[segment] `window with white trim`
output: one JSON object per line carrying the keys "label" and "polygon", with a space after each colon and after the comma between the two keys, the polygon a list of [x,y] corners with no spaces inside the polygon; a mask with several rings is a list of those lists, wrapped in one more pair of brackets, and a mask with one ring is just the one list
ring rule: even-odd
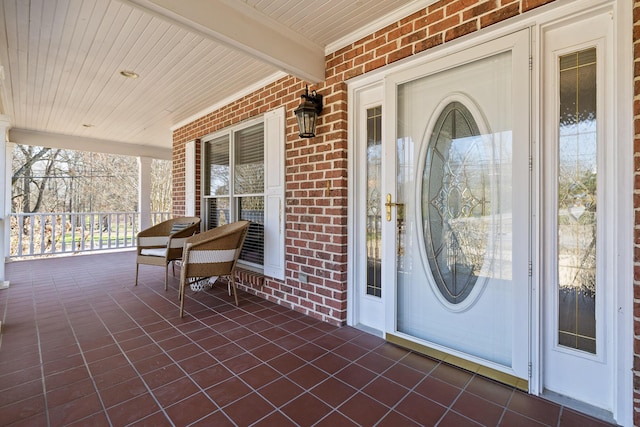
{"label": "window with white trim", "polygon": [[284,223],[282,214],[284,195],[284,109],[279,109],[268,113],[263,117],[232,126],[211,135],[203,140],[202,171],[203,219],[206,230],[238,220],[247,220],[251,222],[239,262],[244,266],[276,278],[284,278]]}

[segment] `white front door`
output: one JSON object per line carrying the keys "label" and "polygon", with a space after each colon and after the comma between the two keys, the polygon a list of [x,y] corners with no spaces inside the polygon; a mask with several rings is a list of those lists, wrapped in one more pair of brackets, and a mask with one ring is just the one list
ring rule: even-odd
{"label": "white front door", "polygon": [[616,169],[612,167],[616,143],[613,123],[612,20],[609,12],[553,28],[543,33],[543,127],[542,152],[544,168],[542,200],[543,228],[542,264],[543,316],[544,323],[543,334],[542,391],[570,397],[609,411],[613,411],[615,378],[614,363],[616,341],[613,327],[614,301],[616,291],[614,243],[616,234],[613,221],[617,190],[615,185]]}
{"label": "white front door", "polygon": [[391,75],[385,85],[387,127],[383,144],[383,258],[383,282],[394,284],[383,289],[383,296],[388,302],[386,333],[391,341],[407,341],[455,356],[517,379],[528,380],[530,331],[529,276],[530,225],[529,31],[525,30],[429,62],[422,66]]}

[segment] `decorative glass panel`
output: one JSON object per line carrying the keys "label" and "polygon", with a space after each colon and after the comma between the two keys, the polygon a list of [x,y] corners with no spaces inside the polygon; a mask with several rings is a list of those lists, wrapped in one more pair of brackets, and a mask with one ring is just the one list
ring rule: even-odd
{"label": "decorative glass panel", "polygon": [[367,294],[381,298],[381,241],[382,215],[381,208],[382,204],[381,197],[381,167],[382,163],[381,153],[382,145],[381,130],[382,108],[378,106],[367,110],[367,186],[366,205],[367,213],[366,234],[367,268]]}
{"label": "decorative glass panel", "polygon": [[489,181],[486,154],[477,124],[468,109],[459,102],[451,102],[442,112],[438,118],[429,142],[422,184],[422,210],[425,241],[428,261],[431,273],[442,296],[450,303],[457,304],[465,300],[476,283],[487,254],[488,222],[484,221],[489,205]]}
{"label": "decorative glass panel", "polygon": [[596,353],[596,216],[597,186],[596,49],[592,48],[560,57],[560,94],[558,196],[558,302],[559,322],[558,341],[560,345],[592,353]]}

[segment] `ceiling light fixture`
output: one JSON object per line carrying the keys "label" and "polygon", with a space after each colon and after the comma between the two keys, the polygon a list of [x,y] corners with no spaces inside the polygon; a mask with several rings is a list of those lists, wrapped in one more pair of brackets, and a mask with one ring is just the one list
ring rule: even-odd
{"label": "ceiling light fixture", "polygon": [[301,96],[303,100],[296,110],[294,112],[298,123],[299,131],[299,136],[302,138],[310,138],[315,137],[316,123],[318,115],[321,113],[323,107],[322,104],[322,95],[317,94],[315,90],[313,90],[310,95],[307,85],[305,91]]}
{"label": "ceiling light fixture", "polygon": [[124,70],[120,71],[120,73],[121,75],[128,78],[135,79],[139,77],[139,75],[135,72],[133,71]]}

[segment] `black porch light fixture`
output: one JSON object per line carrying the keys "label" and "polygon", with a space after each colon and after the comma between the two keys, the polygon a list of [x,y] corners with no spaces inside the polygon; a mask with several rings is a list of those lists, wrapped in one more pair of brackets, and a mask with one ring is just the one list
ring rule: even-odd
{"label": "black porch light fixture", "polygon": [[297,120],[299,131],[299,136],[302,138],[310,138],[315,137],[316,123],[318,115],[321,113],[323,107],[322,104],[322,95],[317,94],[315,90],[314,90],[309,94],[308,86],[306,86],[305,93],[301,94],[302,101],[294,112]]}

